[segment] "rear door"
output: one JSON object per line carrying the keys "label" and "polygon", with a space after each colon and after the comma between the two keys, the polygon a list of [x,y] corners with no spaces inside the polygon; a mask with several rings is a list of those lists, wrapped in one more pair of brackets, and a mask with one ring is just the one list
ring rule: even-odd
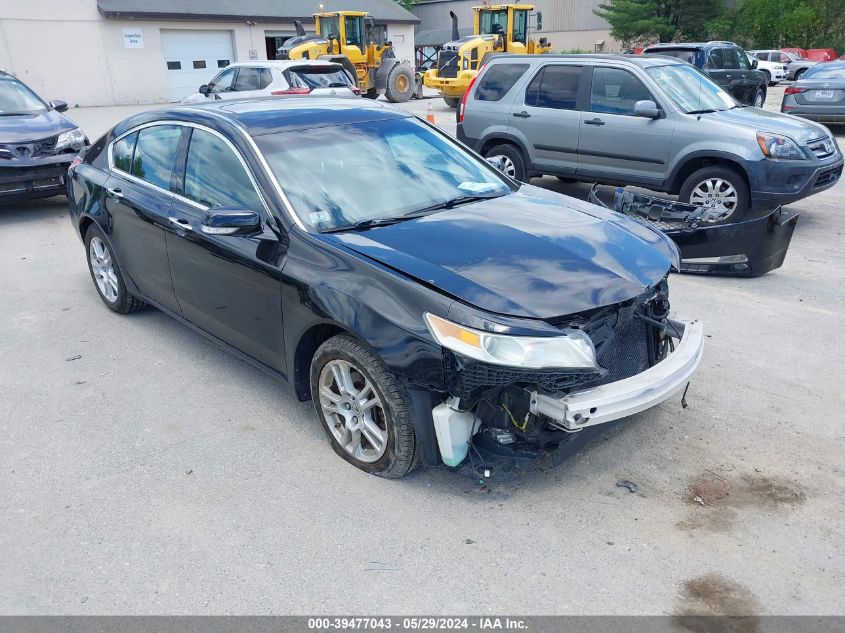
{"label": "rear door", "polygon": [[579,129],[582,117],[579,107],[579,97],[585,72],[582,64],[548,63],[541,66],[531,78],[524,91],[517,95],[510,108],[509,127],[518,128],[526,138],[533,168],[544,173],[574,174],[577,168],[578,158]]}
{"label": "rear door", "polygon": [[170,125],[157,125],[143,128],[119,138],[111,148],[111,175],[105,185],[105,206],[109,214],[111,229],[110,238],[123,271],[131,280],[142,294],[173,312],[179,313],[179,307],[173,291],[166,247],[165,232],[173,196],[170,189],[176,154],[183,127]]}
{"label": "rear door", "polygon": [[577,153],[578,157],[577,174],[586,178],[595,178],[606,181],[632,181],[644,184],[661,184],[665,178],[675,121],[662,109],[661,117],[656,119],[634,116],[634,106],[637,101],[650,100],[661,105],[641,79],[628,69],[594,66],[589,74],[589,99],[586,110],[582,113]]}
{"label": "rear door", "polygon": [[248,66],[241,66],[235,79],[233,89],[233,93],[230,93],[230,98],[244,98],[262,96],[268,92],[264,89],[272,83],[272,74],[269,68],[264,68]]}
{"label": "rear door", "polygon": [[739,94],[735,95],[741,101],[746,104],[753,104],[755,93],[760,81],[756,71],[752,69],[747,57],[741,49],[735,47],[725,48],[724,54],[727,66],[733,77],[737,78],[738,84],[737,90]]}

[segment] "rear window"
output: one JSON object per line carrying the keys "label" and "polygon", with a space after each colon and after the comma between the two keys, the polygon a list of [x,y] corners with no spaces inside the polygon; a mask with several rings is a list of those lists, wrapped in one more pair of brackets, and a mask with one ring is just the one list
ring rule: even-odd
{"label": "rear window", "polygon": [[528,69],[529,64],[502,63],[492,65],[482,76],[477,87],[474,92],[474,98],[479,101],[498,101],[502,99]]}
{"label": "rear window", "polygon": [[828,79],[845,81],[845,64],[836,66],[818,65],[808,69],[803,76],[803,80],[810,78],[822,80]]}
{"label": "rear window", "polygon": [[348,74],[344,69],[336,67],[327,67],[313,66],[311,67],[304,67],[292,68],[287,71],[289,82],[292,87],[299,87],[312,89],[334,87],[342,87],[354,85]]}

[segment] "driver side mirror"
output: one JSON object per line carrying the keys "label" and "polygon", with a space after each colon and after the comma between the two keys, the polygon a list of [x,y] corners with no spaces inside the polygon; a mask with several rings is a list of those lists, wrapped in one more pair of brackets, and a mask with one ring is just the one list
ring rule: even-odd
{"label": "driver side mirror", "polygon": [[209,86],[205,84],[204,84],[199,87],[198,92],[203,95],[207,95],[209,92]]}
{"label": "driver side mirror", "polygon": [[64,112],[68,110],[68,105],[65,101],[59,100],[53,100],[49,102],[50,107],[57,112]]}
{"label": "driver side mirror", "polygon": [[660,111],[656,103],[651,100],[640,100],[635,103],[633,112],[634,116],[655,119],[660,117]]}
{"label": "driver side mirror", "polygon": [[207,210],[203,218],[201,229],[203,233],[214,235],[230,235],[238,233],[250,233],[260,229],[261,221],[259,214],[253,211],[243,209],[223,208],[216,208]]}
{"label": "driver side mirror", "polygon": [[503,173],[505,172],[506,164],[506,160],[504,156],[493,156],[485,159],[488,163],[498,170]]}

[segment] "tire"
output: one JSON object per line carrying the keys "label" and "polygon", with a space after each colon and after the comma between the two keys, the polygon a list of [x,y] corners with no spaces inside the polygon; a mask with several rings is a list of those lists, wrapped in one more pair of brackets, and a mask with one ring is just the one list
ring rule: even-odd
{"label": "tire", "polygon": [[[374,352],[349,335],[341,334],[326,341],[317,349],[311,363],[310,376],[311,395],[319,418],[335,452],[349,463],[370,474],[393,479],[402,477],[414,469],[419,462],[416,438],[404,389],[399,381]],[[363,397],[369,402],[377,400],[378,404],[366,410],[361,405],[361,392],[366,386],[370,387]],[[352,389],[342,389],[335,370],[340,371],[344,382],[352,382]],[[357,398],[350,396],[351,392],[357,392]],[[371,437],[381,441],[369,441]]]}
{"label": "tire", "polygon": [[385,95],[390,102],[395,103],[403,103],[408,101],[413,94],[415,87],[415,81],[414,74],[407,67],[402,64],[396,64],[389,72],[385,91]]}
{"label": "tire", "polygon": [[797,70],[795,74],[793,79],[794,81],[798,81],[803,76],[806,71],[806,69],[799,69],[801,70]]}
{"label": "tire", "polygon": [[524,182],[526,178],[526,171],[525,162],[519,149],[512,145],[508,144],[501,144],[493,147],[485,152],[485,158],[500,156],[506,159],[506,165],[504,171],[505,174],[517,181]]}
{"label": "tire", "polygon": [[[704,166],[690,175],[684,182],[678,195],[681,201],[708,207],[707,202],[708,189],[717,192],[720,196],[728,192],[725,188],[712,186],[721,181],[731,187],[735,193],[735,201],[734,205],[722,204],[723,208],[713,206],[713,215],[704,221],[711,224],[717,224],[733,222],[740,220],[748,209],[750,204],[750,191],[744,177],[735,169],[721,165]],[[706,186],[709,180],[711,187]]]}
{"label": "tire", "polygon": [[460,103],[461,99],[459,98],[449,97],[445,97],[444,95],[443,99],[449,108],[456,108]]}
{"label": "tire", "polygon": [[96,290],[102,301],[110,310],[122,314],[127,314],[144,308],[147,304],[130,293],[127,289],[118,260],[101,229],[95,224],[91,224],[86,232],[84,240],[89,271]]}
{"label": "tire", "polygon": [[766,95],[764,90],[760,87],[756,92],[752,104],[755,107],[762,108],[765,103],[765,99]]}
{"label": "tire", "polygon": [[379,95],[377,90],[376,88],[372,88],[365,92],[362,92],[362,97],[373,100],[377,99]]}

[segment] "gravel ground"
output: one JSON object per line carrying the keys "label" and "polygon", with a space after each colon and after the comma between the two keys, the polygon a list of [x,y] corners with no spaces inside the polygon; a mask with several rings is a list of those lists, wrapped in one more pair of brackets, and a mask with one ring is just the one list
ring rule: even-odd
{"label": "gravel ground", "polygon": [[[68,221],[66,200],[58,198],[0,209],[0,469],[0,614],[393,614],[402,613],[625,614],[742,613],[753,614],[845,614],[843,383],[845,268],[845,184],[792,206],[802,214],[784,267],[759,279],[744,280],[671,277],[674,313],[703,320],[708,334],[705,356],[683,410],[677,398],[610,428],[565,461],[510,482],[481,485],[443,469],[421,470],[400,481],[384,481],[356,470],[333,454],[310,404],[297,403],[283,386],[154,309],[120,317],[102,307],[86,270],[84,252]],[[77,109],[70,113],[93,138],[140,107]],[[435,98],[408,106],[423,114],[430,103],[440,126],[454,130],[454,111]],[[546,178],[534,182],[583,198],[589,188]],[[615,485],[621,478],[637,483],[636,494]],[[771,90],[769,106],[777,108],[779,89]]]}

